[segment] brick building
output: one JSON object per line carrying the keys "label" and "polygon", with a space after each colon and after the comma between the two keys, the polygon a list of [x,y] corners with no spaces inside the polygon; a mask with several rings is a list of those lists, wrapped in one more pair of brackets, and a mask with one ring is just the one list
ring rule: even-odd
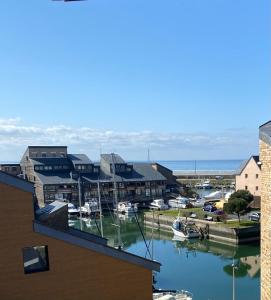
{"label": "brick building", "polygon": [[261,300],[271,300],[271,121],[270,121],[260,126],[259,131],[260,163],[261,161]]}

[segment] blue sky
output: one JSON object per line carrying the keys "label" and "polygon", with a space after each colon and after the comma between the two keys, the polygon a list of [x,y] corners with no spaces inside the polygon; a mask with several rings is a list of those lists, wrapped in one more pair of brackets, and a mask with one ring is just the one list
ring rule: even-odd
{"label": "blue sky", "polygon": [[270,1],[234,0],[152,0],[146,1],[102,0],[68,3],[45,0],[10,0],[1,2],[0,19],[0,104],[0,160],[18,160],[27,144],[67,144],[71,152],[84,152],[94,159],[98,158],[99,153],[116,151],[128,159],[146,159],[148,146],[153,159],[195,159],[244,158],[258,151],[258,126],[270,119],[271,92],[270,88],[271,52]]}

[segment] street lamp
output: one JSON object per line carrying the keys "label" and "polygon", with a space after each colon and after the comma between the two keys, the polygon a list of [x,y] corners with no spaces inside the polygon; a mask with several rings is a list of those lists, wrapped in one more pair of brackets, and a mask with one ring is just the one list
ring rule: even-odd
{"label": "street lamp", "polygon": [[237,269],[237,265],[235,265],[234,259],[233,257],[232,270],[233,284],[233,289],[232,293],[233,292],[232,296],[232,300],[235,300],[235,270]]}

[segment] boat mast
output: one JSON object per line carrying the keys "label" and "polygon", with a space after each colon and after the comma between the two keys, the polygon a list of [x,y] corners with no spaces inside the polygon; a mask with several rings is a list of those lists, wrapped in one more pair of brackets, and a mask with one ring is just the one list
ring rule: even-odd
{"label": "boat mast", "polygon": [[117,217],[117,226],[118,244],[118,248],[121,249],[121,245],[120,228],[119,212],[118,207],[118,200],[117,187],[115,175],[115,158],[114,153],[111,153],[112,162],[113,178],[113,182],[114,200],[116,209]]}
{"label": "boat mast", "polygon": [[79,172],[78,183],[78,190],[79,204],[79,208],[80,224],[80,229],[82,232],[82,216],[81,205],[82,207],[81,200],[81,175]]}
{"label": "boat mast", "polygon": [[101,200],[100,187],[100,183],[98,179],[98,191],[99,207],[100,223],[101,231],[101,235],[103,238],[103,231],[102,216],[102,211]]}

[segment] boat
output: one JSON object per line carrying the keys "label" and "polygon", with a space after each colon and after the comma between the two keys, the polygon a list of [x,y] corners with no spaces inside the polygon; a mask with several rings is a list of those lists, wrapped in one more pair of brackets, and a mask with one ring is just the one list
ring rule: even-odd
{"label": "boat", "polygon": [[211,185],[210,180],[206,180],[200,183],[196,183],[195,185],[195,188],[200,189],[212,189],[213,186]]}
{"label": "boat", "polygon": [[192,207],[191,203],[188,198],[182,197],[183,196],[179,196],[174,199],[170,199],[168,202],[168,205],[173,208],[183,208],[181,209]]}
{"label": "boat", "polygon": [[190,199],[190,203],[194,206],[192,207],[199,208],[203,207],[206,200],[201,198],[197,199],[194,199],[190,198],[189,201]]}
{"label": "boat", "polygon": [[193,296],[190,292],[182,290],[181,291],[175,290],[162,290],[158,289],[158,290],[155,289],[153,293],[153,300],[192,300],[192,296]]}
{"label": "boat", "polygon": [[219,191],[216,191],[212,192],[209,194],[203,197],[207,200],[219,200],[223,198],[225,194],[223,193],[225,192]]}
{"label": "boat", "polygon": [[202,183],[202,188],[205,189],[211,189],[212,187],[211,182],[210,184],[210,180],[207,180]]}
{"label": "boat", "polygon": [[95,226],[94,220],[90,218],[83,218],[80,220],[82,220],[87,228],[90,228]]}
{"label": "boat", "polygon": [[152,209],[162,210],[166,210],[168,209],[168,205],[164,203],[164,200],[162,199],[157,199],[153,200],[150,204],[149,208]]}
{"label": "boat", "polygon": [[200,233],[194,222],[188,221],[189,222],[184,221],[179,217],[177,217],[174,221],[172,226],[172,230],[175,236],[179,237],[190,238],[196,238],[200,237]]}
{"label": "boat", "polygon": [[225,196],[225,200],[228,201],[230,197],[234,192],[235,191],[230,191],[226,193]]}
{"label": "boat", "polygon": [[118,208],[114,210],[116,212],[117,210],[117,212],[122,214],[124,213],[129,214],[136,213],[138,210],[137,204],[133,204],[130,202],[118,202]]}
{"label": "boat", "polygon": [[69,216],[78,216],[79,214],[79,210],[75,207],[73,203],[68,203],[68,212]]}
{"label": "boat", "polygon": [[82,215],[90,216],[94,216],[99,214],[100,210],[99,206],[97,201],[93,200],[92,201],[86,202],[83,207],[82,205],[79,209],[81,211]]}

